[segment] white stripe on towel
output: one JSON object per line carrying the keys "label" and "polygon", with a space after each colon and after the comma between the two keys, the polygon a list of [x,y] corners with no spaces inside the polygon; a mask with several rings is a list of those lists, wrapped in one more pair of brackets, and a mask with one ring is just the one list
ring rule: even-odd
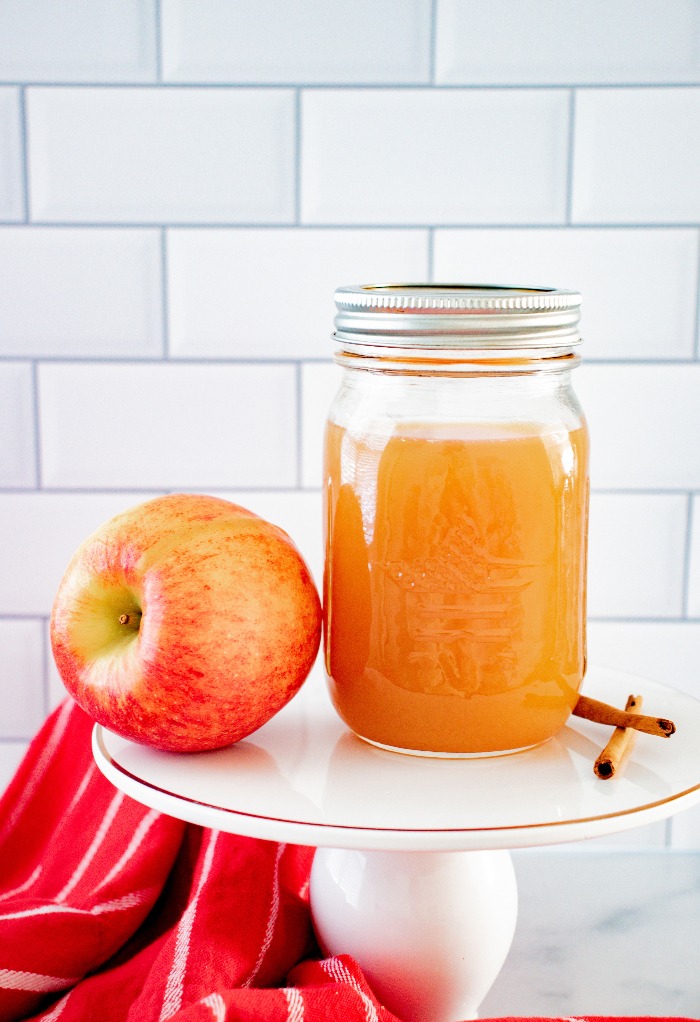
{"label": "white stripe on towel", "polygon": [[56,1003],[48,1014],[40,1016],[40,1022],[54,1022],[62,1014],[73,991],[68,992],[61,1000]]}
{"label": "white stripe on towel", "polygon": [[70,879],[63,889],[56,897],[56,901],[60,903],[64,901],[77,885],[100,848],[125,797],[124,793],[120,791],[113,798],[107,810],[88,850],[72,875]]}
{"label": "white stripe on towel", "polygon": [[13,811],[8,817],[2,832],[11,831],[24,810],[33,799],[36,789],[45,775],[46,768],[60,742],[68,724],[72,712],[76,705],[71,699],[67,699],[56,719],[52,730],[47,739],[43,749],[32,772],[28,778],[20,798]]}
{"label": "white stripe on towel", "polygon": [[110,912],[119,911],[134,907],[144,902],[151,892],[151,889],[144,889],[98,905],[88,910],[82,909],[67,905],[46,904],[30,909],[0,914],[0,921],[61,913],[65,913],[81,915],[98,915]]}
{"label": "white stripe on towel", "polygon": [[210,1008],[216,1022],[225,1022],[226,1008],[223,999],[219,993],[215,992],[202,999],[201,1003]]}
{"label": "white stripe on towel", "polygon": [[334,957],[323,961],[320,964],[330,976],[340,982],[347,983],[353,988],[363,1001],[364,1005],[367,1022],[378,1022],[378,1015],[374,1005],[361,988],[359,984],[342,962],[338,959]]}
{"label": "white stripe on towel", "polygon": [[23,884],[0,895],[0,901],[6,900],[16,895],[23,893],[31,887],[42,871],[42,866],[38,865],[27,880]]}
{"label": "white stripe on towel", "polygon": [[96,892],[106,885],[120,872],[133,856],[139,847],[153,824],[161,815],[157,810],[150,810],[137,827],[128,846],[120,858],[100,883],[94,888],[92,893]]}
{"label": "white stripe on towel", "polygon": [[271,905],[262,945],[255,965],[251,973],[242,985],[247,988],[251,985],[261,967],[273,939],[275,924],[279,913],[280,895],[280,883],[279,874],[281,858],[287,844],[279,844],[277,851],[273,875],[273,884]]}
{"label": "white stripe on towel", "polygon": [[55,992],[73,986],[78,982],[79,978],[72,978],[58,977],[25,971],[19,971],[0,969],[0,988],[19,991],[40,993]]}
{"label": "white stripe on towel", "polygon": [[287,1022],[303,1022],[304,1016],[304,1003],[302,995],[298,989],[294,988],[282,988],[282,992],[287,1000],[288,1014]]}
{"label": "white stripe on towel", "polygon": [[178,926],[173,963],[166,984],[160,1018],[160,1022],[165,1022],[178,1012],[182,1003],[184,980],[189,950],[191,934],[201,892],[208,878],[212,863],[216,844],[219,835],[219,831],[212,831],[205,855],[201,874],[195,895],[182,916]]}

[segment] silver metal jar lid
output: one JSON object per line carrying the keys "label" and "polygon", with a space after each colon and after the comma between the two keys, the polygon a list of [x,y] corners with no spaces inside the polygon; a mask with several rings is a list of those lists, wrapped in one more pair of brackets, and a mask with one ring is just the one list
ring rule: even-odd
{"label": "silver metal jar lid", "polygon": [[527,287],[467,284],[394,284],[339,287],[335,293],[336,312],[334,337],[345,349],[367,351],[367,348],[438,349],[443,357],[448,351],[483,351],[485,357],[499,349],[530,351],[544,347],[548,356],[566,354],[580,343],[579,325],[581,296],[578,292],[548,287]]}

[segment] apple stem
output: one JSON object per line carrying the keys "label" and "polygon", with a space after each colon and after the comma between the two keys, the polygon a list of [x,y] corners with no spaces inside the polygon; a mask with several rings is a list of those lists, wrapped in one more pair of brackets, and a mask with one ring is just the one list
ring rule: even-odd
{"label": "apple stem", "polygon": [[139,610],[135,612],[123,613],[118,618],[120,624],[124,626],[130,626],[136,630],[138,630],[142,614]]}

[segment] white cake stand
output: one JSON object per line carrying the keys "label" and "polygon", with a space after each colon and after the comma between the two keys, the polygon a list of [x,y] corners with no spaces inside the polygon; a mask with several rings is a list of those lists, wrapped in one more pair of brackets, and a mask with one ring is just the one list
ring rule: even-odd
{"label": "white cake stand", "polygon": [[348,953],[356,958],[380,1000],[406,1022],[450,1022],[473,1018],[506,958],[516,923],[517,893],[509,849],[597,837],[660,820],[700,801],[700,702],[664,685],[617,672],[591,668],[584,684],[584,693],[622,707],[631,692],[644,694],[644,712],[673,719],[679,730],[670,740],[640,734],[621,775],[605,782],[594,777],[593,762],[612,731],[574,717],[558,737],[535,749],[509,756],[472,760],[447,760],[402,756],[372,747],[348,732],[323,695],[307,685],[285,709],[251,737],[225,750],[191,755],[162,753],[130,742],[96,725],[92,741],[97,766],[116,787],[148,807],[196,824],[251,837],[316,846],[310,892],[313,919],[321,946],[329,954]]}

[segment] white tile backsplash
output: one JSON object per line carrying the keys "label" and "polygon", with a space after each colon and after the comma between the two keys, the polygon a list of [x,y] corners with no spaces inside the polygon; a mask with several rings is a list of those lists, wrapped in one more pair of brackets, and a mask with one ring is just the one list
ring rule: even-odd
{"label": "white tile backsplash", "polygon": [[697,667],[700,662],[700,623],[685,621],[596,621],[589,622],[588,635],[589,663],[627,672],[673,686],[700,699],[700,674]]}
{"label": "white tile backsplash", "polygon": [[427,279],[428,268],[428,232],[413,230],[236,229],[215,231],[200,229],[172,229],[168,231],[169,322],[172,356],[210,358],[327,358],[332,350],[331,335],[335,310],[333,294],[337,285],[375,280]]}
{"label": "white tile backsplash", "polygon": [[38,88],[27,89],[31,211],[33,220],[55,222],[180,222],[291,221],[294,213],[294,96],[290,90],[262,89],[236,89]]}
{"label": "white tile backsplash", "polygon": [[323,486],[322,469],[324,430],[327,416],[341,379],[341,369],[333,363],[329,361],[305,364],[302,373],[302,484],[306,487],[319,487]]}
{"label": "white tile backsplash", "polygon": [[675,815],[671,822],[672,846],[677,849],[700,850],[700,806],[695,806]]}
{"label": "white tile backsplash", "polygon": [[47,487],[76,488],[201,488],[241,486],[289,487],[296,485],[296,374],[294,366],[235,365],[229,366],[147,364],[143,366],[113,363],[105,364],[45,364],[39,374],[42,471]]}
{"label": "white tile backsplash", "polygon": [[576,121],[574,154],[572,215],[574,222],[671,223],[700,220],[700,176],[697,171],[700,160],[700,89],[682,88],[597,89],[581,90],[576,95]]}
{"label": "white tile backsplash", "polygon": [[576,370],[575,387],[585,410],[591,433],[591,483],[594,488],[619,489],[700,489],[700,446],[695,442],[700,433],[700,364],[646,364],[584,365]]}
{"label": "white tile backsplash", "polygon": [[0,80],[47,82],[99,82],[104,81],[141,82],[154,81],[156,76],[156,0],[63,0],[59,3],[49,0],[3,0],[0,4]]}
{"label": "white tile backsplash", "polygon": [[0,355],[91,357],[158,357],[163,351],[161,280],[161,238],[157,229],[10,227],[0,228]]}
{"label": "white tile backsplash", "polygon": [[35,486],[37,482],[34,437],[34,416],[33,375],[31,366],[26,362],[9,363],[0,361],[0,487],[22,488]]}
{"label": "white tile backsplash", "polygon": [[24,219],[23,152],[22,136],[20,90],[9,87],[0,87],[0,221],[20,221]]}
{"label": "white tile backsplash", "polygon": [[163,34],[163,72],[165,81],[316,83],[427,83],[430,74],[431,10],[430,0],[403,0],[399,11],[394,0],[296,0],[281,14],[278,0],[259,0],[254,4],[237,4],[222,0],[163,0],[161,7]]}
{"label": "white tile backsplash", "polygon": [[625,229],[621,228],[499,229],[445,229],[434,232],[434,280],[482,280],[486,282],[567,287],[582,292],[582,353],[585,359],[692,359],[696,332],[696,300],[698,264],[698,231],[694,229]]}
{"label": "white tile backsplash", "polygon": [[91,493],[0,493],[0,520],[3,524],[0,534],[0,578],[7,581],[0,588],[0,615],[46,615],[50,613],[56,591],[70,560],[82,541],[101,525],[118,513],[157,495],[156,492],[122,492],[105,494]]}
{"label": "white tile backsplash", "polygon": [[27,739],[32,737],[43,721],[46,712],[44,688],[44,629],[41,620],[0,620],[0,725],[3,735],[13,739]]}
{"label": "white tile backsplash", "polygon": [[506,0],[438,0],[436,81],[449,84],[574,84],[700,82],[700,9],[694,0],[615,0],[614,4],[604,0],[520,0],[516,3]]}
{"label": "white tile backsplash", "polygon": [[[332,361],[333,291],[339,284],[437,280],[512,282],[567,286],[583,292],[583,365],[573,377],[591,426],[590,660],[700,691],[700,341],[697,324],[700,234],[700,6],[695,0],[558,0],[405,0],[307,0],[237,4],[213,0],[0,0],[0,591],[0,787],[8,778],[39,718],[65,694],[48,651],[48,616],[57,584],[75,548],[101,521],[159,491],[200,490],[227,495],[287,529],[322,584],[322,446],[325,420],[341,374]],[[622,836],[623,845],[700,847],[700,811]],[[31,679],[4,697],[8,677]]]}
{"label": "white tile backsplash", "polygon": [[688,563],[688,614],[693,617],[700,618],[700,495],[696,495],[692,500],[691,507],[691,530]]}
{"label": "white tile backsplash", "polygon": [[302,220],[308,223],[443,224],[453,222],[561,222],[565,216],[569,101],[567,92],[558,90],[365,90],[309,90],[304,93],[302,112]]}
{"label": "white tile backsplash", "polygon": [[3,740],[0,744],[0,791],[4,791],[12,779],[28,747],[29,743],[25,741]]}
{"label": "white tile backsplash", "polygon": [[50,621],[46,622],[46,637],[48,653],[48,664],[47,668],[48,680],[48,700],[49,710],[53,710],[66,698],[67,692],[60,675],[51,651],[50,632]]}
{"label": "white tile backsplash", "polygon": [[595,493],[591,495],[590,513],[588,601],[589,614],[596,617],[623,617],[676,618],[682,616],[687,510],[687,497],[679,495]]}

